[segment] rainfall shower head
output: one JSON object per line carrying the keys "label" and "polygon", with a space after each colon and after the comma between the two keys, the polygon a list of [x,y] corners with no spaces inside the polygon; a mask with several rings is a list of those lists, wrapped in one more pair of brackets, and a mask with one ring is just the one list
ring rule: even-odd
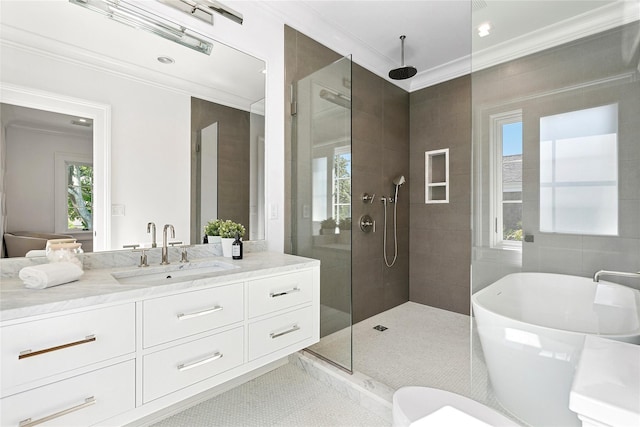
{"label": "rainfall shower head", "polygon": [[404,61],[404,41],[406,37],[405,35],[400,36],[401,44],[401,67],[394,69],[389,72],[389,78],[396,80],[402,80],[410,78],[417,74],[417,69],[412,66],[405,66]]}

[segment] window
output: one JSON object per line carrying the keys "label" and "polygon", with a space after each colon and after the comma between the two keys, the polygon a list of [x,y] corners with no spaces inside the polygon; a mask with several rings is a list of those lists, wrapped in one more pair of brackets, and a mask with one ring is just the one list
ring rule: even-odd
{"label": "window", "polygon": [[56,190],[55,197],[56,209],[55,214],[56,232],[77,232],[93,230],[93,170],[92,159],[88,156],[64,153],[56,153],[55,157],[56,167],[56,177],[55,182]]}
{"label": "window", "polygon": [[600,235],[618,235],[618,170],[617,137],[618,108],[617,104],[603,106],[544,117],[540,118],[540,231],[560,233]]}
{"label": "window", "polygon": [[491,157],[492,161],[491,210],[491,216],[493,220],[491,236],[491,247],[520,249],[523,235],[522,224],[522,166],[523,154],[522,121],[522,112],[518,110],[490,116],[491,124]]}
{"label": "window", "polygon": [[333,200],[332,205],[333,217],[338,224],[347,220],[350,221],[351,217],[351,158],[350,147],[346,146],[335,150],[334,161],[333,186]]}

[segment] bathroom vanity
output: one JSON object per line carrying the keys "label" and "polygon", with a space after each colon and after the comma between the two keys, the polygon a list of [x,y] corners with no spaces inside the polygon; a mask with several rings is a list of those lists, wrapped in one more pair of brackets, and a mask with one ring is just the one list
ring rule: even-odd
{"label": "bathroom vanity", "polygon": [[132,423],[159,411],[176,411],[193,402],[279,366],[285,356],[319,341],[319,261],[275,253],[249,253],[240,261],[217,257],[166,266],[105,268],[87,270],[80,281],[42,290],[28,290],[18,278],[3,278],[1,288],[1,425],[27,427],[48,419],[47,425],[122,425]]}

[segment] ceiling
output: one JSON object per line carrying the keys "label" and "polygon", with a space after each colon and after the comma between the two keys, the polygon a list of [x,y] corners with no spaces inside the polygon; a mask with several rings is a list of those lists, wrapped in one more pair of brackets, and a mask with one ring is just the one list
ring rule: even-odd
{"label": "ceiling", "polygon": [[[405,35],[405,63],[417,67],[419,73],[409,80],[391,81],[409,92],[469,73],[471,69],[480,69],[635,20],[640,19],[640,0],[560,0],[556,1],[498,0],[395,0],[379,1],[361,0],[293,1],[271,0],[255,2],[240,0],[222,1],[243,14],[246,22],[269,13],[321,43],[345,55],[351,54],[354,61],[376,74],[388,79],[388,71],[401,65],[399,35]],[[125,73],[137,73],[145,78],[153,76],[167,84],[233,106],[251,104],[264,93],[264,62],[215,41],[210,57],[150,34],[135,30],[63,0],[25,1],[1,1],[2,41],[11,40],[48,52],[67,56]],[[480,39],[473,29],[486,20],[495,28],[489,36]],[[156,11],[169,6],[148,0],[133,0]],[[175,63],[168,67],[155,60],[159,54],[177,58]],[[260,76],[250,85],[246,83],[252,76]]]}
{"label": "ceiling", "polygon": [[[353,54],[353,60],[378,75],[386,77],[389,70],[400,66],[400,35],[405,35],[405,63],[418,68],[418,75],[406,81],[394,81],[397,85],[411,91],[469,73],[471,69],[480,69],[506,61],[636,20],[640,19],[640,0],[559,0],[555,1],[497,0],[474,0],[352,1],[268,1],[269,6],[285,17],[290,25],[327,46],[332,46],[342,54]],[[479,38],[475,29],[483,22],[490,22],[493,28],[490,36]]]}

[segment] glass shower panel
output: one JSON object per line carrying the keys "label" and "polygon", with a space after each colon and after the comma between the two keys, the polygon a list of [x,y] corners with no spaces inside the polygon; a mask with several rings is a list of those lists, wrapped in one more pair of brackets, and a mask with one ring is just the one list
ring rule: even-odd
{"label": "glass shower panel", "polygon": [[292,254],[321,260],[321,341],[308,350],[346,370],[352,372],[352,329],[351,267],[351,57],[345,57],[298,81],[294,87],[296,110],[294,121],[292,152],[293,165],[292,176]]}
{"label": "glass shower panel", "polygon": [[[638,1],[620,2],[606,28],[594,24],[606,9],[600,2],[579,1],[571,2],[532,1],[528,2],[489,1],[472,5],[472,29],[496,15],[508,16],[514,27],[524,30],[499,43],[499,28],[484,37],[472,32],[471,80],[472,136],[472,294],[511,273],[524,272],[555,273],[586,277],[601,269],[633,272],[640,270],[640,197],[637,180],[640,167],[640,123],[637,119],[640,109],[640,24],[637,13]],[[570,425],[557,419],[542,422],[534,417],[552,412],[539,413],[508,403],[513,395],[518,402],[532,402],[550,408],[538,395],[527,395],[528,390],[537,390],[530,382],[513,393],[499,381],[500,370],[491,371],[491,358],[505,350],[476,315],[473,319],[473,398],[519,417],[530,425]],[[520,156],[521,186],[508,195],[506,179],[497,186],[493,177],[500,166],[498,149],[500,133],[495,118],[511,117],[514,111],[521,115],[522,150],[511,154]],[[521,247],[492,245],[492,234],[500,228],[496,218],[496,201],[504,201],[514,207],[516,199],[520,206],[517,214],[521,215]],[[547,24],[563,33],[544,41],[536,36],[549,33],[543,28],[528,34],[526,24],[534,10],[556,20]],[[637,287],[637,280],[613,278],[618,282]],[[528,40],[528,48],[523,50],[517,41]],[[535,359],[538,370],[547,360]],[[544,356],[545,352],[533,349],[531,354]],[[559,370],[563,362],[558,357],[554,362]],[[591,34],[580,31],[579,27],[593,29]],[[504,175],[510,175],[514,170],[501,169]],[[504,203],[503,217],[510,215]],[[570,420],[578,425],[577,417]]]}

